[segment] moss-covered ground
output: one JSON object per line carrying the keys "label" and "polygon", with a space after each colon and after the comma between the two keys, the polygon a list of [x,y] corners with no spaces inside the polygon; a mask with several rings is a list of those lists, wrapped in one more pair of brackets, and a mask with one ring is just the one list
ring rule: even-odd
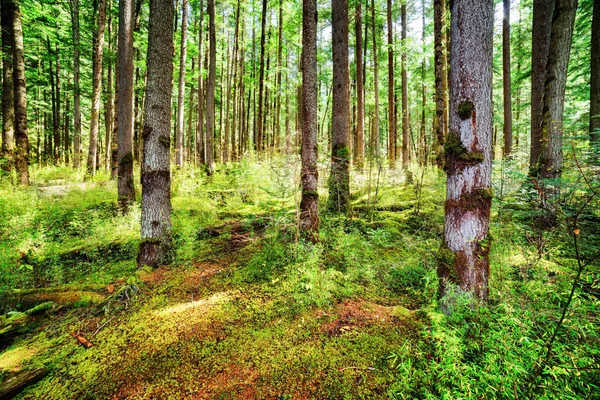
{"label": "moss-covered ground", "polygon": [[[441,172],[415,170],[415,185],[404,185],[402,171],[370,170],[352,174],[352,213],[346,217],[327,215],[323,206],[319,244],[311,245],[299,240],[296,225],[299,171],[296,157],[222,168],[210,179],[193,167],[173,171],[173,264],[154,270],[137,270],[135,260],[139,237],[139,204],[126,217],[118,213],[116,185],[101,173],[93,183],[75,184],[81,177],[65,167],[36,170],[33,188],[20,189],[3,182],[0,186],[0,307],[2,327],[9,319],[26,318],[17,333],[4,338],[0,344],[0,383],[22,369],[47,368],[50,374],[18,396],[23,399],[98,399],[121,398],[191,399],[528,398],[600,398],[599,266],[592,259],[600,247],[600,216],[597,198],[588,205],[579,225],[583,257],[590,261],[576,286],[576,295],[547,362],[533,378],[572,285],[576,264],[567,215],[585,200],[585,190],[572,190],[565,204],[565,218],[542,230],[534,227],[543,212],[532,207],[530,188],[522,185],[523,176],[495,175],[492,220],[490,303],[478,306],[465,296],[456,293],[444,315],[437,304],[436,264],[443,231],[444,184]],[[44,302],[53,301],[51,309],[29,316],[24,311]],[[79,344],[73,335],[83,337],[93,344],[89,349]],[[324,200],[328,190],[319,189]]]}

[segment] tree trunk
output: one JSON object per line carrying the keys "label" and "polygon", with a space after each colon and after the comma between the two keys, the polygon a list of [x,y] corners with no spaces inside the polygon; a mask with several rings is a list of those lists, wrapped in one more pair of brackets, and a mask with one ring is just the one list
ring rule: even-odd
{"label": "tree trunk", "polygon": [[60,143],[59,120],[57,113],[58,108],[57,106],[56,91],[57,93],[56,87],[54,71],[53,57],[54,57],[49,37],[47,35],[47,47],[49,58],[49,67],[48,74],[50,79],[51,91],[52,124],[53,130],[53,148],[52,153],[55,166],[60,164]]}
{"label": "tree trunk", "polygon": [[591,73],[590,86],[590,125],[589,123],[590,139],[594,153],[594,160],[600,159],[600,0],[593,0],[593,12],[590,69]]}
{"label": "tree trunk", "polygon": [[446,104],[447,84],[446,57],[446,51],[445,47],[446,41],[445,25],[446,17],[446,4],[445,0],[434,0],[433,4],[434,8],[434,29],[435,91],[435,127],[437,152],[436,165],[441,169],[444,164],[444,144],[447,133],[447,108]]}
{"label": "tree trunk", "polygon": [[302,236],[311,241],[316,242],[318,238],[319,221],[318,210],[318,182],[317,159],[317,41],[317,0],[303,0],[302,41],[302,113],[303,117],[302,128],[302,148],[301,152],[302,164],[301,182],[302,186],[302,195],[300,209],[299,227]]}
{"label": "tree trunk", "polygon": [[[65,165],[68,166],[70,161],[69,156],[70,134],[69,136],[70,118],[70,100],[68,94],[65,94],[64,98],[65,102],[64,124],[63,127],[63,149]],[[70,85],[70,78],[67,83],[67,87],[71,86]]]}
{"label": "tree trunk", "polygon": [[275,150],[277,153],[280,149],[281,124],[280,123],[281,113],[282,85],[282,70],[283,28],[283,1],[280,1],[279,10],[278,33],[277,67],[277,73],[276,84],[277,90],[275,96],[276,105],[275,108],[275,121],[274,136],[275,134],[274,143]]}
{"label": "tree trunk", "polygon": [[147,76],[144,127],[143,133],[142,190],[141,231],[141,239],[138,260],[138,266],[158,267],[168,261],[168,254],[172,246],[171,231],[170,172],[170,126],[173,67],[172,59],[174,50],[172,25],[174,12],[172,0],[150,0],[150,9],[148,35]]}
{"label": "tree trunk", "polygon": [[202,46],[203,42],[203,30],[202,26],[204,13],[203,8],[204,4],[203,0],[200,3],[199,16],[198,55],[198,67],[199,71],[198,76],[198,112],[197,119],[196,142],[196,161],[197,165],[205,165],[205,152],[204,119],[205,95],[203,79],[203,65],[202,60],[204,51]]}
{"label": "tree trunk", "polygon": [[261,28],[260,51],[259,84],[258,114],[256,118],[257,120],[256,144],[255,144],[257,153],[261,154],[264,149],[263,130],[263,110],[264,78],[265,54],[266,21],[267,7],[267,0],[263,0],[262,5]]}
{"label": "tree trunk", "polygon": [[480,299],[486,300],[488,296],[489,259],[490,242],[488,237],[491,200],[491,139],[492,106],[491,101],[492,79],[492,54],[493,2],[488,0],[454,0],[451,21],[450,74],[450,128],[445,147],[447,179],[447,188],[445,208],[444,240],[438,256],[438,272],[442,297],[449,293],[451,284],[458,284],[458,290],[471,293]]}
{"label": "tree trunk", "polygon": [[175,144],[175,164],[180,167],[183,165],[183,147],[184,125],[185,76],[186,75],[187,31],[188,7],[189,9],[188,0],[183,0],[182,11],[181,41],[180,50],[179,79],[178,91],[177,122],[177,128]]}
{"label": "tree trunk", "polygon": [[[236,142],[236,136],[237,120],[239,111],[238,106],[239,95],[238,94],[241,90],[240,86],[238,86],[238,78],[239,48],[240,11],[240,6],[241,0],[237,0],[237,5],[235,21],[234,46],[233,59],[233,98],[232,102],[233,104],[233,111],[231,133],[231,161],[238,161],[238,152]],[[243,75],[240,75],[240,79],[243,79]]]}
{"label": "tree trunk", "polygon": [[[116,147],[117,145],[114,140],[113,135],[114,105],[116,104],[113,97],[113,85],[112,40],[112,13],[108,13],[107,30],[107,38],[106,42],[108,43],[107,50],[108,56],[103,58],[107,65],[105,68],[107,71],[105,84],[103,85],[105,88],[105,101],[104,105],[105,123],[105,168],[107,172],[111,171],[112,146]],[[110,10],[110,1],[108,7]]]}
{"label": "tree trunk", "polygon": [[503,7],[504,11],[502,37],[503,42],[502,46],[503,68],[503,98],[504,111],[503,115],[504,121],[503,131],[504,137],[504,156],[510,156],[512,152],[513,133],[512,132],[512,111],[511,88],[511,66],[510,43],[510,0],[503,0]]}
{"label": "tree trunk", "polygon": [[422,30],[422,46],[423,56],[421,64],[421,90],[422,98],[420,136],[420,154],[419,161],[421,166],[425,167],[427,164],[428,151],[427,147],[426,128],[426,115],[425,111],[426,105],[426,96],[425,73],[426,64],[425,55],[425,1],[422,0],[421,7],[422,5],[422,26],[424,27]]}
{"label": "tree trunk", "polygon": [[379,100],[378,77],[378,69],[377,46],[377,30],[375,14],[376,14],[375,1],[372,0],[371,4],[372,10],[371,16],[372,28],[372,39],[373,43],[372,50],[373,54],[374,82],[375,110],[374,120],[373,121],[374,125],[372,130],[373,134],[371,138],[371,148],[374,153],[376,158],[380,158],[380,143],[379,120]]}
{"label": "tree trunk", "polygon": [[12,168],[15,136],[14,126],[15,122],[14,95],[13,68],[13,60],[14,38],[13,31],[14,5],[13,1],[2,1],[1,8],[2,48],[2,70],[3,74],[2,99],[2,153],[0,156],[4,159],[2,163],[2,169],[9,174]]}
{"label": "tree trunk", "polygon": [[332,127],[331,173],[329,177],[329,188],[328,209],[335,213],[344,213],[348,211],[350,194],[349,189],[349,165],[350,161],[349,142],[349,114],[350,108],[349,87],[348,50],[348,0],[332,0],[332,22],[333,78]]}
{"label": "tree trunk", "polygon": [[396,156],[395,152],[396,148],[396,126],[394,105],[395,99],[394,64],[393,36],[392,15],[392,0],[387,0],[388,50],[388,160],[390,168],[395,168],[395,164]]}
{"label": "tree trunk", "polygon": [[97,16],[97,23],[94,36],[93,51],[93,77],[92,100],[90,123],[90,128],[89,147],[86,176],[94,176],[96,172],[97,168],[98,140],[99,115],[101,96],[102,70],[102,64],[104,44],[104,37],[106,10],[106,0],[97,0],[98,5]]}
{"label": "tree trunk", "polygon": [[531,92],[531,133],[530,156],[530,174],[537,175],[539,170],[539,165],[541,153],[541,127],[543,111],[543,101],[545,88],[546,72],[546,66],[548,58],[550,42],[551,21],[555,4],[555,0],[533,0],[532,40]]}
{"label": "tree trunk", "polygon": [[359,171],[362,170],[364,157],[364,80],[362,44],[362,0],[356,3],[355,29],[356,41],[355,51],[356,69],[356,108],[357,119],[356,126],[356,144],[354,150],[354,164]]}
{"label": "tree trunk", "polygon": [[215,98],[216,76],[216,40],[215,17],[215,0],[208,0],[209,28],[209,71],[207,91],[207,109],[206,124],[206,162],[208,175],[212,175],[214,171],[214,149],[213,145],[215,114]]}
{"label": "tree trunk", "polygon": [[402,34],[401,33],[402,45],[401,64],[402,104],[402,165],[406,178],[406,183],[412,183],[412,174],[409,168],[409,139],[408,98],[408,86],[406,64],[407,42],[406,44],[407,34],[407,14],[406,3],[404,2],[401,6]]}
{"label": "tree trunk", "polygon": [[[195,94],[195,90],[193,81],[192,80],[190,87],[189,104],[188,108],[187,127],[187,136],[186,134],[187,141],[187,145],[185,150],[186,158],[186,162],[193,163],[194,157],[194,145],[195,131],[193,122],[194,116]],[[194,76],[195,72],[195,60],[196,59],[192,58],[191,75]]]}
{"label": "tree trunk", "polygon": [[133,8],[133,0],[119,0],[118,59],[119,66],[118,73],[118,102],[117,135],[118,151],[117,155],[118,163],[118,198],[121,211],[125,214],[128,210],[128,205],[135,200],[135,195],[133,173],[133,103],[134,99],[133,30],[134,17]]}
{"label": "tree trunk", "polygon": [[70,0],[71,12],[73,48],[73,81],[74,85],[73,92],[73,103],[74,113],[73,118],[74,130],[73,134],[74,138],[73,159],[73,168],[79,168],[81,163],[81,114],[80,95],[81,91],[80,86],[80,54],[79,9],[79,0]]}
{"label": "tree trunk", "polygon": [[541,129],[541,145],[540,174],[542,178],[560,178],[562,170],[562,145],[563,123],[564,99],[568,66],[570,55],[572,37],[578,0],[556,0],[552,21],[551,37],[546,69],[545,90],[543,100],[543,111]]}

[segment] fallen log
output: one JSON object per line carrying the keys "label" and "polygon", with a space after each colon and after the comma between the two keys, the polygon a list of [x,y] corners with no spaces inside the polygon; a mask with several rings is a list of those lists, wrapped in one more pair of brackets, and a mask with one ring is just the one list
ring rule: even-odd
{"label": "fallen log", "polygon": [[50,371],[44,368],[40,368],[33,370],[24,370],[8,376],[0,385],[0,400],[8,400],[13,398],[24,390],[25,388],[38,382],[46,376]]}

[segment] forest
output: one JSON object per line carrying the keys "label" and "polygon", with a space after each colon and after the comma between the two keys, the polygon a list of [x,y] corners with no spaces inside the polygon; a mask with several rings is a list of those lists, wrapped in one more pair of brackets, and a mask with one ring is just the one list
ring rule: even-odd
{"label": "forest", "polygon": [[2,137],[0,155],[0,399],[600,399],[600,0],[129,0],[0,0]]}

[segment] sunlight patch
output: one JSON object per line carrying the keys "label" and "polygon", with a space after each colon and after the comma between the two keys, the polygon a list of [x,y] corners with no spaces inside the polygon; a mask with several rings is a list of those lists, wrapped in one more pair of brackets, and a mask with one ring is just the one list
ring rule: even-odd
{"label": "sunlight patch", "polygon": [[10,372],[14,372],[20,370],[23,363],[32,357],[37,353],[38,349],[24,346],[25,347],[19,347],[12,349],[0,354],[0,370],[5,370]]}
{"label": "sunlight patch", "polygon": [[207,298],[202,299],[185,303],[181,303],[176,305],[161,309],[156,311],[155,315],[162,317],[166,317],[179,314],[191,310],[205,310],[209,309],[213,306],[225,303],[227,301],[230,299],[230,295],[225,292],[221,292],[213,295]]}

